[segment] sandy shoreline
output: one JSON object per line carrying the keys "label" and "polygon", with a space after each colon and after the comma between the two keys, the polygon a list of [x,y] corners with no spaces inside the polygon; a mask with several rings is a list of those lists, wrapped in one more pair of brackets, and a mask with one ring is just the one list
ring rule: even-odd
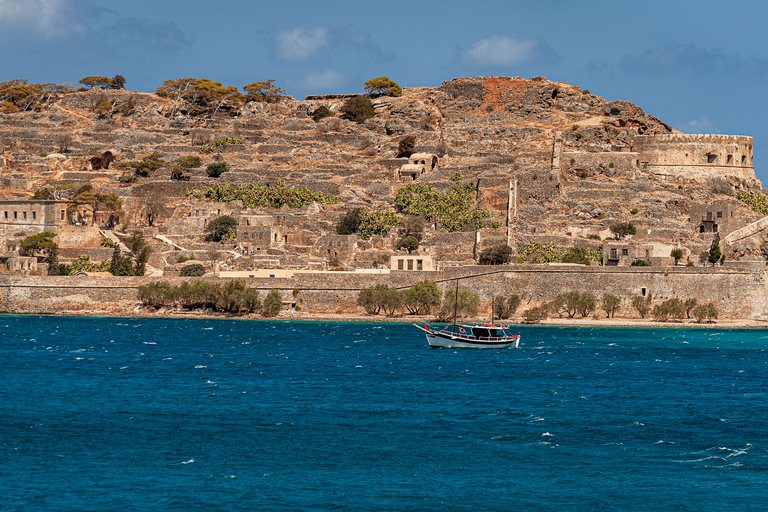
{"label": "sandy shoreline", "polygon": [[[1,315],[36,316],[99,317],[140,318],[254,320],[345,322],[406,323],[424,324],[429,323],[442,323],[429,316],[410,316],[386,317],[382,315],[373,315],[349,313],[333,314],[302,312],[291,310],[283,310],[276,318],[265,318],[259,315],[249,315],[233,316],[214,313],[163,309],[154,311],[139,307],[127,308],[120,311],[110,310],[66,310],[53,314],[46,312],[5,313]],[[657,322],[650,319],[630,318],[559,318],[555,317],[535,324],[526,324],[519,318],[504,320],[505,325],[564,327],[601,327],[624,328],[715,328],[719,329],[736,328],[768,328],[768,321],[741,319],[721,319],[713,323],[698,323],[693,319],[678,321]],[[490,318],[478,317],[473,319],[463,319],[463,323],[487,323]]]}

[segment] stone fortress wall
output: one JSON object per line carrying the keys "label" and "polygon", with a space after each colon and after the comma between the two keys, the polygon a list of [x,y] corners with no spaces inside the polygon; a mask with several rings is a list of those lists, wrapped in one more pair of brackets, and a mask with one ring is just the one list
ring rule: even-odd
{"label": "stone fortress wall", "polygon": [[632,139],[631,150],[640,155],[640,166],[654,174],[693,179],[720,177],[735,177],[746,180],[756,180],[753,164],[753,138],[745,136],[675,134],[665,135],[635,135]]}
{"label": "stone fortress wall", "polygon": [[[459,286],[477,292],[481,298],[481,311],[488,311],[492,297],[517,293],[524,299],[519,311],[553,300],[559,292],[576,290],[593,293],[598,299],[608,292],[623,298],[620,316],[638,317],[631,305],[631,297],[640,296],[652,297],[655,303],[674,297],[682,299],[695,298],[701,303],[714,302],[720,312],[720,318],[768,320],[765,266],[761,263],[716,267],[597,267],[574,265],[521,265],[490,267],[457,267],[439,271],[393,271],[387,274],[377,274],[346,272],[297,274],[292,278],[245,278],[248,286],[259,288],[262,298],[268,290],[275,288],[281,291],[284,301],[300,301],[302,309],[310,313],[364,313],[356,302],[360,289],[382,284],[405,288],[425,279],[434,280],[443,291],[453,289],[457,278],[461,278]],[[52,314],[64,311],[75,314],[104,311],[141,314],[137,297],[137,287],[154,281],[167,281],[177,285],[190,278],[43,276],[45,277],[0,275],[0,313]],[[294,299],[293,290],[299,292]]]}

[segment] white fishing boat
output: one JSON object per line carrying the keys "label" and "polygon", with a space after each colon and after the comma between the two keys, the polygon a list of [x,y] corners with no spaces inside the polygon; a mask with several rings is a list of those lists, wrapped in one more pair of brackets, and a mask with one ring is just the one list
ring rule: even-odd
{"label": "white fishing boat", "polygon": [[412,324],[423,331],[431,348],[493,348],[497,349],[514,348],[519,348],[520,334],[510,335],[504,325],[485,324],[481,325],[457,324],[441,326],[432,326],[428,324],[422,325]]}
{"label": "white fishing boat", "polygon": [[491,323],[482,325],[456,324],[458,309],[458,278],[455,291],[453,324],[441,326],[432,326],[428,324],[422,325],[412,324],[424,332],[431,348],[493,348],[497,349],[512,348],[519,348],[520,334],[510,335],[503,324],[495,325],[493,315],[494,303],[491,304]]}

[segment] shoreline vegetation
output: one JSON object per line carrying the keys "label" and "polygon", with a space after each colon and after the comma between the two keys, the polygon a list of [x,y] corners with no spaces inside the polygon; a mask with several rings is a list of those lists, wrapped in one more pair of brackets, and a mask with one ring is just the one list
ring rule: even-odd
{"label": "shoreline vegetation", "polygon": [[[25,316],[129,318],[188,319],[311,322],[368,323],[392,323],[413,324],[436,323],[443,324],[452,322],[439,322],[431,315],[406,315],[398,317],[391,317],[354,313],[341,313],[337,314],[325,313],[298,312],[291,309],[282,311],[274,317],[265,317],[258,314],[228,315],[195,311],[167,310],[162,309],[154,311],[149,308],[136,307],[132,309],[122,309],[123,313],[106,310],[64,310],[55,314],[30,312],[21,313],[1,312],[0,316]],[[596,319],[592,318],[549,318],[536,323],[527,323],[520,319],[514,318],[495,322],[510,326],[531,327],[555,327],[660,328],[678,329],[683,328],[740,329],[746,328],[761,329],[768,328],[768,322],[764,321],[744,319],[720,319],[712,323],[698,323],[693,319],[660,322],[649,319],[625,318]],[[458,323],[489,323],[490,317],[479,317],[461,319]]]}

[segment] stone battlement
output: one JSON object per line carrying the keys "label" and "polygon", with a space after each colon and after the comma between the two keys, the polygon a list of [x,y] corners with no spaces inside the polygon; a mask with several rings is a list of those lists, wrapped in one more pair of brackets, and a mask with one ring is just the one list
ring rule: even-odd
{"label": "stone battlement", "polygon": [[686,134],[678,133],[676,134],[646,135],[637,135],[633,136],[633,141],[643,143],[660,143],[664,142],[683,143],[705,142],[731,144],[752,144],[753,138],[748,136],[738,135],[704,134]]}

